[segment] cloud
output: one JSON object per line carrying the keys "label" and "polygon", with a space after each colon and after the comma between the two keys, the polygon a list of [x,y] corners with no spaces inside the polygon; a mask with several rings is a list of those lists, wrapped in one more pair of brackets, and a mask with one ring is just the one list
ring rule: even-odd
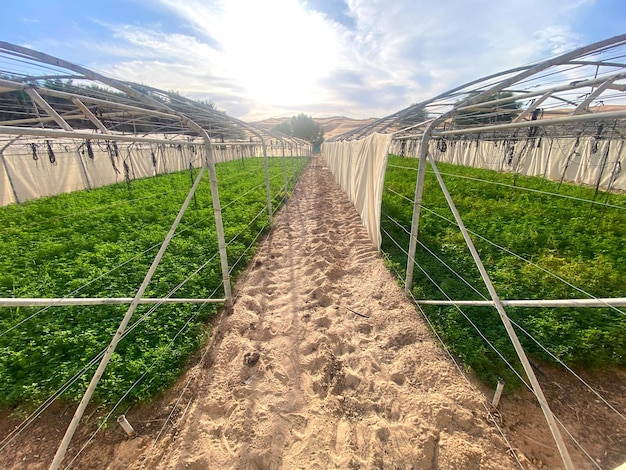
{"label": "cloud", "polygon": [[539,44],[542,49],[550,51],[550,53],[555,55],[562,54],[571,50],[580,45],[580,39],[579,35],[565,27],[561,26],[549,26],[544,29],[536,31],[533,34],[535,41]]}
{"label": "cloud", "polygon": [[159,6],[182,25],[175,33],[170,22],[167,32],[157,25],[109,24],[110,39],[95,45],[96,51],[108,58],[106,63],[97,64],[100,70],[108,70],[121,78],[143,82],[160,88],[175,89],[188,96],[211,100],[237,118],[255,119],[291,112],[304,112],[327,115],[343,114],[358,117],[382,116],[473,79],[563,52],[581,44],[583,38],[572,27],[579,15],[594,6],[589,0],[574,3],[564,0],[526,0],[522,9],[514,0],[505,0],[495,3],[490,0],[432,2],[410,0],[276,0],[265,2],[246,0],[158,0]]}
{"label": "cloud", "polygon": [[330,21],[335,22],[348,28],[352,28],[356,25],[354,19],[351,15],[347,3],[343,0],[306,0],[302,5],[305,9],[316,11],[320,13]]}

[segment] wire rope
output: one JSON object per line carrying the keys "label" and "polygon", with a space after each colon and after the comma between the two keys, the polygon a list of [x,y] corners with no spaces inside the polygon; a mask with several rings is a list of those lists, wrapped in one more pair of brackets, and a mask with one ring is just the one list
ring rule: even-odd
{"label": "wire rope", "polygon": [[[112,408],[108,414],[101,420],[101,423],[65,468],[71,468],[74,462],[93,440],[97,434],[106,424],[115,411],[130,393],[147,375],[154,367],[159,360],[158,355],[152,363],[143,373],[125,392]],[[198,309],[185,323],[178,331],[170,341],[166,347],[167,349],[171,349],[172,346],[177,338],[200,313],[208,304],[204,302]],[[211,295],[210,298],[216,293],[219,288],[216,288]]]}
{"label": "wire rope", "polygon": [[[67,298],[74,295],[86,287],[107,276],[118,269],[131,262],[137,259],[158,247],[161,246],[162,242],[153,245],[142,252],[117,265],[111,269],[72,291],[60,299]],[[55,306],[57,304],[51,304],[39,310],[27,317],[23,319],[0,334],[0,338],[29,320]],[[189,226],[177,231],[172,238],[176,237],[209,218],[207,217],[198,220]]]}
{"label": "wire rope", "polygon": [[[145,465],[164,431],[167,425],[171,419],[178,405],[187,389],[191,383],[196,377],[197,373],[191,375],[186,382],[182,390],[172,408],[172,409],[164,422],[155,439],[152,445],[146,454],[140,468],[141,469],[145,468]],[[198,363],[200,365],[204,364],[207,355],[210,349],[211,348],[207,347],[204,352]]]}
{"label": "wire rope", "polygon": [[239,201],[246,196],[252,192],[257,190],[265,185],[264,181],[242,194],[233,200],[222,206],[222,211]]}
{"label": "wire rope", "polygon": [[[467,229],[469,233],[475,236],[497,248],[521,260],[555,278],[581,293],[582,293],[593,299],[599,300],[597,297],[581,288],[579,288],[562,277],[523,257],[504,247],[469,229]],[[421,208],[430,213],[448,222],[453,225],[458,226],[456,222],[428,208],[422,204]],[[626,316],[626,312],[612,305],[606,304],[606,307],[614,310]]]}
{"label": "wire rope", "polygon": [[[451,360],[460,375],[468,385],[481,399],[480,401],[491,421],[494,425],[503,439],[506,445],[521,469],[525,469],[524,468],[509,440],[505,435],[501,427],[498,423],[490,408],[490,403],[486,397],[479,391],[466,375],[456,359],[447,346],[422,308],[418,303],[412,292],[409,289],[409,295],[417,308],[429,326],[429,327]],[[396,269],[392,267],[397,277],[404,286],[402,278]]]}
{"label": "wire rope", "polygon": [[510,319],[511,323],[515,326],[538,345],[543,350],[575,377],[592,393],[602,401],[613,411],[624,420],[626,421],[626,416],[618,410],[596,390],[590,385],[555,354],[549,350],[530,333],[524,328],[512,319]]}
{"label": "wire rope", "polygon": [[229,270],[229,275],[230,273],[231,275],[235,268],[242,259],[247,252],[251,249],[254,244],[263,232],[265,228],[265,227],[258,231],[256,235],[244,251],[235,262]]}
{"label": "wire rope", "polygon": [[78,216],[101,211],[115,207],[138,202],[174,193],[175,192],[181,192],[184,190],[188,191],[188,188],[180,188],[143,197],[123,200],[118,202],[106,205],[101,205],[95,208],[87,210],[64,215],[62,216],[47,218],[45,220],[24,225],[15,226],[11,226],[5,229],[4,228],[5,233],[14,230],[21,230],[59,221]]}
{"label": "wire rope", "polygon": [[[556,361],[560,364],[586,387],[612,410],[619,415],[622,419],[626,420],[626,417],[611,404],[596,390],[577,374],[564,362],[549,350],[524,328],[512,319],[509,319],[513,324],[531,339]],[[416,240],[418,244],[467,285],[485,300],[489,299],[479,291],[466,280],[456,271],[419,240]],[[407,230],[400,224],[389,216],[386,216],[391,220],[406,231],[410,236],[410,232]],[[411,296],[413,297],[412,291]]]}
{"label": "wire rope", "polygon": [[[527,335],[540,346],[543,350],[549,354],[569,371],[612,410],[618,414],[622,419],[626,419],[622,414],[593,388],[587,383],[562,361],[546,348],[528,332],[513,320],[512,323]],[[488,341],[477,327],[458,306],[454,307],[463,315],[479,334],[501,358],[526,386],[534,395],[533,390],[519,374],[502,356],[496,348]],[[588,458],[593,462],[596,467],[600,468],[597,463],[556,416],[555,417],[561,426],[584,454]],[[414,260],[413,261],[422,272],[437,288],[449,301],[451,299],[422,267]],[[394,240],[389,233],[382,229],[395,245],[408,257],[408,253]],[[424,312],[418,304],[411,291],[409,291],[412,298],[424,315]],[[387,215],[390,219],[406,231],[407,230]],[[424,244],[420,243],[423,248],[426,248]],[[446,267],[454,272],[447,264]],[[430,320],[426,317],[429,324]]]}
{"label": "wire rope", "polygon": [[[518,190],[530,192],[573,200],[601,206],[615,208],[623,210],[626,210],[626,206],[622,206],[604,203],[597,201],[565,195],[563,194],[529,188],[507,184],[507,183],[496,182],[473,177],[440,172],[441,175],[444,175],[473,181],[482,182]],[[433,173],[432,171],[426,170],[427,173]]]}
{"label": "wire rope", "polygon": [[[504,356],[491,342],[457,304],[454,306],[478,333],[481,337],[491,348],[515,374],[522,382],[526,383],[526,382],[519,373]],[[403,251],[414,264],[441,293],[445,296],[447,300],[452,301],[452,300],[447,294],[436,282],[422,267],[416,260],[410,258],[409,255],[400,245],[396,244],[396,246]],[[383,229],[382,229],[389,238],[395,243],[395,240]]]}
{"label": "wire rope", "polygon": [[[38,409],[34,412],[19,426],[1,442],[0,452],[8,445],[29,425],[38,417],[63,393],[77,380],[100,360],[108,348],[108,345],[103,349],[85,366],[78,372],[59,389],[43,402]],[[196,274],[217,257],[219,253],[216,253],[193,272],[189,276],[170,291],[161,301],[154,305],[136,321],[127,328],[121,336],[120,341],[127,337],[132,332],[142,323],[161,305],[183,286]]]}
{"label": "wire rope", "polygon": [[[532,388],[516,369],[511,364],[495,346],[491,343],[477,326],[457,304],[455,307],[477,332],[481,337],[500,358],[507,366],[529,390],[535,397],[539,401],[541,401]],[[598,467],[597,463],[575,438],[559,419],[552,413],[554,417],[559,423],[561,427],[565,430],[570,437],[589,459]],[[418,268],[448,300],[452,300],[449,296],[420,265],[413,258],[412,261]],[[381,228],[385,233],[396,245],[400,249],[409,257],[409,254],[398,244],[395,241],[388,232]]]}
{"label": "wire rope", "polygon": [[247,228],[251,226],[253,222],[259,218],[260,216],[266,212],[267,206],[264,206],[257,214],[246,226],[242,228],[242,230],[230,239],[226,244],[226,246],[228,246],[234,242]]}
{"label": "wire rope", "polygon": [[[490,300],[482,293],[459,273],[450,266],[444,261],[436,254],[424,244],[419,240],[415,241],[426,251],[456,276],[484,300]],[[403,230],[406,234],[410,236],[410,231],[408,230],[397,221],[391,217],[389,215],[385,214],[386,217]]]}

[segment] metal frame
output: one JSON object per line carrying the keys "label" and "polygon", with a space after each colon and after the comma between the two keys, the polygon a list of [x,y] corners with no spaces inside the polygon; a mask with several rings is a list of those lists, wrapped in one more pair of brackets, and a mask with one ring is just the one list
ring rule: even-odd
{"label": "metal frame", "polygon": [[[542,129],[550,137],[593,135],[590,126],[614,122],[613,131],[623,140],[626,133],[626,108],[616,108],[615,105],[626,105],[626,64],[615,62],[613,57],[626,55],[626,35],[621,35],[586,46],[539,63],[508,70],[472,81],[381,119],[369,125],[342,135],[330,140],[356,140],[374,132],[393,133],[396,141],[419,139],[419,166],[417,175],[406,272],[405,287],[407,294],[411,290],[426,168],[430,164],[491,297],[489,301],[468,301],[460,300],[442,301],[418,300],[417,304],[444,305],[485,305],[495,307],[528,377],[549,426],[566,469],[574,469],[572,461],[557,424],[528,360],[506,313],[504,306],[534,307],[539,306],[565,307],[578,306],[598,307],[626,305],[626,298],[600,299],[521,300],[504,300],[500,299],[484,267],[471,238],[438,170],[434,157],[429,152],[429,145],[434,139],[499,140],[511,139],[519,129]],[[532,100],[519,110],[517,104],[524,100]],[[572,79],[572,70],[577,72],[576,78]],[[540,105],[544,113],[539,115]]]}
{"label": "metal frame", "polygon": [[[224,303],[228,308],[232,303],[232,293],[215,165],[214,146],[252,149],[261,145],[264,161],[269,219],[271,224],[273,214],[266,141],[272,137],[282,143],[283,153],[285,143],[295,146],[298,154],[311,155],[311,145],[298,139],[272,133],[231,117],[215,109],[212,105],[193,101],[176,94],[143,85],[119,81],[58,58],[9,43],[0,41],[0,57],[17,61],[33,72],[21,73],[0,70],[0,136],[8,136],[3,152],[22,137],[66,138],[121,142],[202,146],[206,150],[201,168],[180,210],[142,282],[133,298],[73,299],[0,299],[0,306],[45,306],[119,304],[129,304],[128,309],[109,345],[79,405],[51,464],[50,469],[58,469],[63,460],[68,446],[95,389],[138,304],[183,303]],[[218,247],[224,293],[224,299],[153,299],[142,297],[171,239],[203,176],[204,172],[208,172],[218,241]],[[16,104],[10,93],[18,93],[24,100]],[[16,201],[18,194],[12,186]],[[4,154],[0,153],[5,166]]]}

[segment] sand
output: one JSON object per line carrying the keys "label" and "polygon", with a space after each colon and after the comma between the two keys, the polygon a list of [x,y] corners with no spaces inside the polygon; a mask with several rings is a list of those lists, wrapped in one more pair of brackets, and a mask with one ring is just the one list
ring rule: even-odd
{"label": "sand", "polygon": [[[305,171],[290,201],[280,212],[245,275],[236,284],[236,303],[213,318],[210,343],[198,352],[178,381],[150,403],[124,410],[138,435],[130,440],[115,423],[100,431],[71,464],[74,469],[366,469],[474,469],[519,468],[491,418],[503,429],[524,469],[562,469],[562,464],[536,399],[524,389],[505,395],[497,412],[490,409],[486,399],[494,392],[468,374],[461,374],[393,279],[369,241],[355,210],[318,158]],[[626,460],[626,424],[567,371],[536,361],[535,368],[552,408],[596,461],[592,464],[570,439],[565,439],[577,469],[613,468]],[[56,401],[2,453],[1,469],[47,469],[76,406]],[[576,371],[620,410],[626,410],[626,370]],[[77,454],[98,426],[105,411],[92,404],[70,446],[65,465]],[[11,432],[24,418],[7,410],[0,413],[0,437]]]}
{"label": "sand", "polygon": [[169,469],[271,469],[386,468],[493,469],[514,467],[502,439],[486,418],[483,398],[467,384],[424,324],[372,246],[353,206],[335,183],[332,174],[317,159],[306,170],[294,194],[275,221],[275,227],[260,249],[244,279],[238,283],[235,306],[220,319],[185,414],[177,420],[174,429],[137,460],[148,468]]}

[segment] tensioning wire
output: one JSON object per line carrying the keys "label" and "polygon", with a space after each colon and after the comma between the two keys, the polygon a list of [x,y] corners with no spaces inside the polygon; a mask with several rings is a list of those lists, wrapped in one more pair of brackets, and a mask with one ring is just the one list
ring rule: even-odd
{"label": "tensioning wire", "polygon": [[[540,398],[535,393],[531,386],[524,380],[519,372],[509,363],[495,346],[489,341],[475,324],[459,306],[455,304],[455,307],[472,326],[486,343],[491,347],[507,366],[529,390],[536,398],[537,400],[541,402]],[[553,412],[552,414],[555,418],[576,444],[591,461],[599,468],[598,464],[593,460],[589,454],[556,416]],[[452,300],[448,295],[416,261],[412,260],[414,263],[420,270],[448,300]],[[398,244],[397,246],[408,256],[408,253],[402,249]],[[385,232],[390,239],[395,242],[386,231]]]}
{"label": "tensioning wire", "polygon": [[[512,324],[513,324],[531,339],[555,360],[564,367],[587,388],[608,406],[612,410],[618,414],[622,419],[626,420],[626,416],[621,413],[612,405],[596,390],[577,374],[564,362],[548,349],[530,333],[517,323],[511,319]],[[442,264],[453,273],[470,288],[485,300],[489,299],[484,295],[466,280],[456,271],[442,260],[431,250],[418,239],[417,243],[434,257]],[[387,216],[390,220],[403,229],[408,233],[410,233],[391,217]]]}
{"label": "tensioning wire", "polygon": [[[574,289],[586,295],[590,298],[598,300],[598,298],[585,290],[576,286],[560,276],[521,256],[506,248],[467,228],[468,233],[473,235],[501,250],[517,258],[559,280]],[[456,222],[428,208],[422,204],[421,208],[446,221],[453,225],[458,226]],[[610,308],[626,316],[626,312],[612,305],[606,304],[606,308]]]}

